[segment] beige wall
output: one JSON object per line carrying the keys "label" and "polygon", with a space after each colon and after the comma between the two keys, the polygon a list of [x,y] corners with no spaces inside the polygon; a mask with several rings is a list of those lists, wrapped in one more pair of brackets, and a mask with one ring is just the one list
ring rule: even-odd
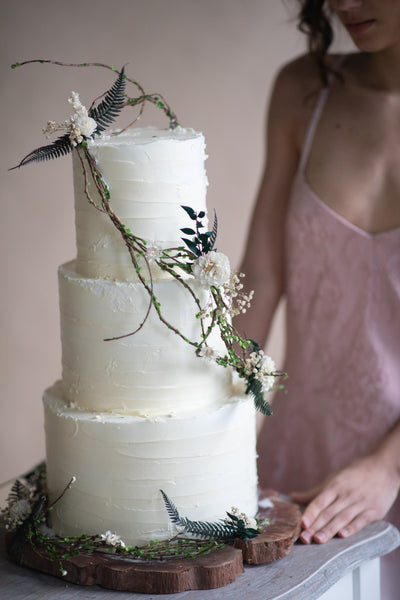
{"label": "beige wall", "polygon": [[[43,65],[34,65],[12,70],[8,67],[16,61],[33,58],[51,58],[69,62],[98,61],[119,66],[128,62],[128,72],[140,81],[146,90],[162,92],[176,111],[181,123],[203,131],[207,139],[209,187],[208,206],[217,210],[220,225],[218,248],[230,255],[234,266],[239,262],[263,161],[263,130],[265,107],[274,74],[278,66],[302,51],[303,41],[292,23],[294,0],[87,0],[1,0],[1,49],[1,216],[0,223],[1,313],[0,481],[10,478],[30,467],[45,455],[41,400],[42,390],[60,377],[60,352],[56,271],[59,264],[75,256],[73,203],[70,158],[8,172],[25,154],[46,142],[40,128],[50,119],[61,121],[70,115],[67,99],[71,90],[79,91],[85,105],[111,84],[110,73],[99,69],[72,69]],[[273,353],[281,354],[281,331],[279,326],[273,342]],[[144,122],[160,121],[155,109],[149,108]]]}

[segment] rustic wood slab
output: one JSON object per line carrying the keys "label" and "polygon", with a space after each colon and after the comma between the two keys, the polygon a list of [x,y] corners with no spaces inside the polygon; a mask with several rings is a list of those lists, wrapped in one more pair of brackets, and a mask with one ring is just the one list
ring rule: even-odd
{"label": "rustic wood slab", "polygon": [[278,496],[270,495],[274,507],[259,510],[258,517],[269,519],[269,522],[258,536],[246,544],[241,539],[236,542],[235,547],[242,549],[244,562],[250,564],[259,565],[269,563],[288,555],[292,548],[294,543],[300,535],[302,514],[298,505],[286,501],[280,500]]}
{"label": "rustic wood slab", "polygon": [[50,559],[40,548],[32,548],[29,544],[25,544],[22,565],[60,578],[66,581],[85,586],[97,585],[114,590],[153,594],[170,594],[193,590],[218,588],[230,584],[244,571],[243,562],[254,564],[263,564],[274,561],[288,554],[300,532],[301,513],[297,505],[273,497],[274,506],[260,511],[259,516],[270,520],[256,539],[249,541],[247,546],[239,539],[234,546],[228,546],[191,559],[173,559],[166,561],[144,561],[98,552],[71,557],[62,560],[62,568],[67,574],[62,575],[59,561]]}
{"label": "rustic wood slab", "polygon": [[62,560],[62,567],[68,573],[61,575],[59,561],[50,560],[45,553],[26,544],[24,552],[22,565],[58,577],[66,581],[85,586],[98,585],[110,589],[124,591],[154,594],[169,594],[198,589],[211,589],[225,586],[234,581],[244,570],[241,550],[230,546],[215,550],[206,555],[201,555],[194,559],[174,559],[166,561],[149,561],[137,560],[99,552],[87,555],[83,554]]}

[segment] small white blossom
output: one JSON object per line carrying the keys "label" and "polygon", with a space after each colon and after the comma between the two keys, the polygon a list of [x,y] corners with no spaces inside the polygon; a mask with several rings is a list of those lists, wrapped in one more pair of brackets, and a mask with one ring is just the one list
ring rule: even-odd
{"label": "small white blossom", "polygon": [[248,308],[250,308],[252,299],[255,291],[250,291],[249,293],[245,293],[242,291],[244,287],[240,279],[244,277],[244,273],[236,274],[235,273],[230,275],[229,279],[227,281],[222,287],[222,292],[225,305],[224,310],[224,314],[227,314],[232,317],[246,312]]}
{"label": "small white blossom", "polygon": [[217,357],[218,359],[218,354],[215,349],[209,346],[203,346],[199,352],[198,355],[203,358],[207,361],[211,362],[216,360]]}
{"label": "small white blossom", "polygon": [[257,529],[257,523],[256,519],[248,516],[244,513],[240,513],[238,508],[234,507],[232,507],[230,513],[234,516],[243,521],[246,528],[250,528]]}
{"label": "small white blossom", "polygon": [[97,124],[95,120],[89,116],[88,112],[85,106],[82,105],[79,99],[79,94],[73,91],[68,101],[72,106],[74,110],[74,114],[62,124],[58,124],[54,121],[48,121],[47,125],[43,128],[43,131],[46,135],[61,130],[66,130],[69,134],[70,140],[73,146],[75,146],[82,142],[84,138],[91,137],[97,128]]}
{"label": "small white blossom", "polygon": [[153,263],[157,260],[161,258],[163,252],[163,248],[158,244],[152,242],[148,242],[146,245],[145,257],[149,263]]}
{"label": "small white blossom", "polygon": [[108,530],[103,534],[101,534],[100,539],[105,542],[105,544],[112,546],[117,547],[119,546],[124,548],[126,544],[122,541],[121,537],[114,533],[109,530]]}
{"label": "small white blossom", "polygon": [[57,125],[55,121],[51,120],[52,121],[48,121],[46,125],[42,130],[46,137],[49,137],[48,134],[53,133],[57,130]]}
{"label": "small white blossom", "polygon": [[275,384],[275,378],[274,374],[276,371],[275,363],[271,357],[267,355],[266,356],[262,350],[250,353],[249,357],[245,360],[245,371],[248,376],[252,375],[261,382],[264,393],[271,391]]}
{"label": "small white blossom", "polygon": [[21,524],[28,516],[31,512],[31,505],[27,499],[20,499],[11,504],[9,508],[9,520],[11,526],[17,526]]}
{"label": "small white blossom", "polygon": [[210,286],[212,285],[217,287],[226,283],[230,276],[230,265],[228,257],[222,253],[218,252],[210,252],[197,258],[192,265],[192,273],[202,284]]}

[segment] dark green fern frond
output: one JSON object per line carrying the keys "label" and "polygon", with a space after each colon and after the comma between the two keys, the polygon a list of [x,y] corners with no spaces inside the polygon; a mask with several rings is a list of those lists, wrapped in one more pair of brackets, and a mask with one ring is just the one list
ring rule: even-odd
{"label": "dark green fern frond", "polygon": [[193,521],[185,517],[180,517],[178,510],[174,504],[162,490],[160,490],[163,497],[168,514],[171,522],[183,528],[185,534],[193,535],[205,539],[225,540],[226,541],[238,538],[246,540],[250,539],[259,533],[256,529],[246,528],[242,520],[227,513],[230,520],[215,522],[213,523],[201,521]]}
{"label": "dark green fern frond", "polygon": [[40,147],[33,151],[23,158],[19,164],[9,170],[12,170],[33,162],[40,162],[60,157],[69,154],[73,148],[69,134],[66,134],[56,139],[52,144]]}
{"label": "dark green fern frond", "polygon": [[25,496],[26,487],[21,481],[17,479],[14,483],[8,496],[8,500],[12,502],[20,500],[24,498]]}
{"label": "dark green fern frond", "polygon": [[163,490],[160,490],[161,494],[162,494],[166,509],[171,522],[176,523],[181,520],[180,519],[179,512],[174,504],[165,493]]}
{"label": "dark green fern frond", "polygon": [[124,106],[125,98],[125,94],[126,80],[123,67],[117,79],[111,89],[106,94],[101,103],[96,107],[89,110],[89,116],[95,120],[98,125],[96,132],[97,134],[105,130],[118,116]]}
{"label": "dark green fern frond", "polygon": [[210,236],[208,241],[209,245],[209,251],[212,251],[214,247],[217,236],[218,222],[216,212],[214,209],[214,219],[213,228]]}
{"label": "dark green fern frond", "polygon": [[266,416],[270,416],[274,413],[270,404],[265,398],[263,390],[261,381],[253,377],[248,383],[246,390],[246,394],[250,394],[253,396],[254,402],[256,409]]}

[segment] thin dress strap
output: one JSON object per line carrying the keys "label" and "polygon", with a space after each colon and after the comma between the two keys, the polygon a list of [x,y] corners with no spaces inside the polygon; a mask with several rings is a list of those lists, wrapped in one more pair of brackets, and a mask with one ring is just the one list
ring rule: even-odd
{"label": "thin dress strap", "polygon": [[[298,169],[299,173],[303,173],[307,162],[317,127],[323,110],[331,89],[334,78],[334,75],[331,71],[328,75],[328,84],[321,90],[311,118],[307,130],[300,158]],[[339,68],[345,59],[345,55],[340,55],[333,65],[333,70]]]}

